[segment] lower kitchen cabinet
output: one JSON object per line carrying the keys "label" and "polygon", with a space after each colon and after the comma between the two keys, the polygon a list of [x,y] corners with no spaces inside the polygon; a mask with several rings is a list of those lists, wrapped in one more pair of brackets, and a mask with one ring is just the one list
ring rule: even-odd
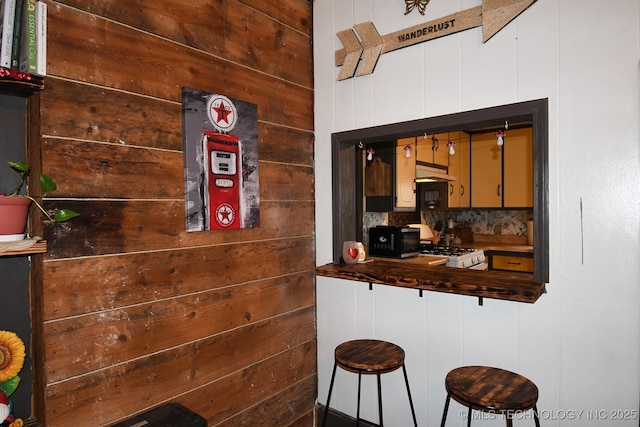
{"label": "lower kitchen cabinet", "polygon": [[531,253],[510,252],[488,251],[489,265],[489,269],[494,270],[500,270],[533,273],[533,254]]}

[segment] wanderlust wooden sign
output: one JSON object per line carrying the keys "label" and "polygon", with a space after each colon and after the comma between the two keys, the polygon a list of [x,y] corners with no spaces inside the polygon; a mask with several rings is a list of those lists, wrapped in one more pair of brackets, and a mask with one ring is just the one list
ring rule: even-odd
{"label": "wanderlust wooden sign", "polygon": [[338,80],[344,80],[356,76],[362,76],[372,73],[380,55],[385,53],[477,27],[482,27],[483,44],[534,3],[537,0],[483,0],[482,5],[382,36],[380,35],[372,22],[365,22],[357,24],[351,29],[341,31],[336,34],[345,48],[335,51],[335,65],[342,68],[339,73]]}

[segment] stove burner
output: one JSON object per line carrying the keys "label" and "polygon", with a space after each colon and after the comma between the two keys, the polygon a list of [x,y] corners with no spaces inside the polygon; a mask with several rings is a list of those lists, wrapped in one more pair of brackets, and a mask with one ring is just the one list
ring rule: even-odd
{"label": "stove burner", "polygon": [[448,258],[446,265],[447,267],[464,268],[485,269],[486,265],[484,251],[473,248],[466,248],[451,246],[423,245],[421,247],[420,256],[439,256]]}
{"label": "stove burner", "polygon": [[476,249],[470,248],[466,248],[451,246],[424,245],[421,245],[421,254],[427,255],[448,256],[458,256],[462,255],[476,251]]}

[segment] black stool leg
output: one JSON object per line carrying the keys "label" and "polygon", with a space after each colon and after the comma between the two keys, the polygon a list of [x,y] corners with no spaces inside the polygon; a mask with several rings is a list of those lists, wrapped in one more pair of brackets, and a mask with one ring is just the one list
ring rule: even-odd
{"label": "black stool leg", "polygon": [[534,404],[533,409],[534,413],[534,417],[535,425],[536,427],[540,427],[540,424],[538,415],[537,404]]}
{"label": "black stool leg", "polygon": [[357,410],[356,427],[359,427],[360,421],[360,407],[361,387],[361,373],[359,370],[358,375],[358,382],[357,403]]}
{"label": "black stool leg", "polygon": [[444,411],[441,423],[441,427],[444,427],[445,425],[449,405],[450,401],[450,395],[448,392],[447,394],[446,400],[445,404]]}
{"label": "black stool leg", "polygon": [[377,378],[378,398],[379,419],[379,427],[383,427],[383,423],[382,402],[382,396],[381,381],[380,374],[378,371],[376,374]]}
{"label": "black stool leg", "polygon": [[472,411],[472,407],[471,405],[469,406],[467,427],[470,427],[471,425]]}
{"label": "black stool leg", "polygon": [[513,427],[512,417],[511,417],[510,413],[505,414],[506,418],[507,427]]}
{"label": "black stool leg", "polygon": [[403,363],[403,367],[402,365],[408,395],[411,410],[414,424],[415,427],[417,427],[417,421],[411,394],[409,385],[408,378],[405,365]]}
{"label": "black stool leg", "polygon": [[327,414],[329,407],[330,400],[336,372],[337,364],[335,361],[334,364],[328,395],[328,396],[324,412],[322,426],[323,427],[325,426],[327,417]]}

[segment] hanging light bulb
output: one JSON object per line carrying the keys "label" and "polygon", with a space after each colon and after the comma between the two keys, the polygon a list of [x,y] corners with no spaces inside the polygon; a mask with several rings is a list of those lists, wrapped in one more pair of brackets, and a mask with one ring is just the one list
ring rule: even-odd
{"label": "hanging light bulb", "polygon": [[449,149],[449,155],[453,155],[455,154],[455,150],[454,148],[455,144],[456,143],[451,140],[449,140],[447,144],[447,146]]}
{"label": "hanging light bulb", "polygon": [[455,148],[454,150],[455,142],[450,139],[450,135],[451,134],[447,133],[447,137],[448,141],[446,145],[449,150],[449,155],[454,155],[455,153]]}
{"label": "hanging light bulb", "polygon": [[371,161],[373,159],[373,155],[375,152],[376,151],[372,148],[368,148],[370,149],[367,149],[367,157],[366,157],[368,161]]}
{"label": "hanging light bulb", "polygon": [[497,138],[497,144],[498,146],[502,146],[504,143],[504,139],[505,133],[503,130],[499,130],[499,131],[495,133],[495,135]]}
{"label": "hanging light bulb", "polygon": [[408,144],[404,147],[405,153],[405,157],[407,158],[411,158],[411,152],[412,148],[410,144]]}

